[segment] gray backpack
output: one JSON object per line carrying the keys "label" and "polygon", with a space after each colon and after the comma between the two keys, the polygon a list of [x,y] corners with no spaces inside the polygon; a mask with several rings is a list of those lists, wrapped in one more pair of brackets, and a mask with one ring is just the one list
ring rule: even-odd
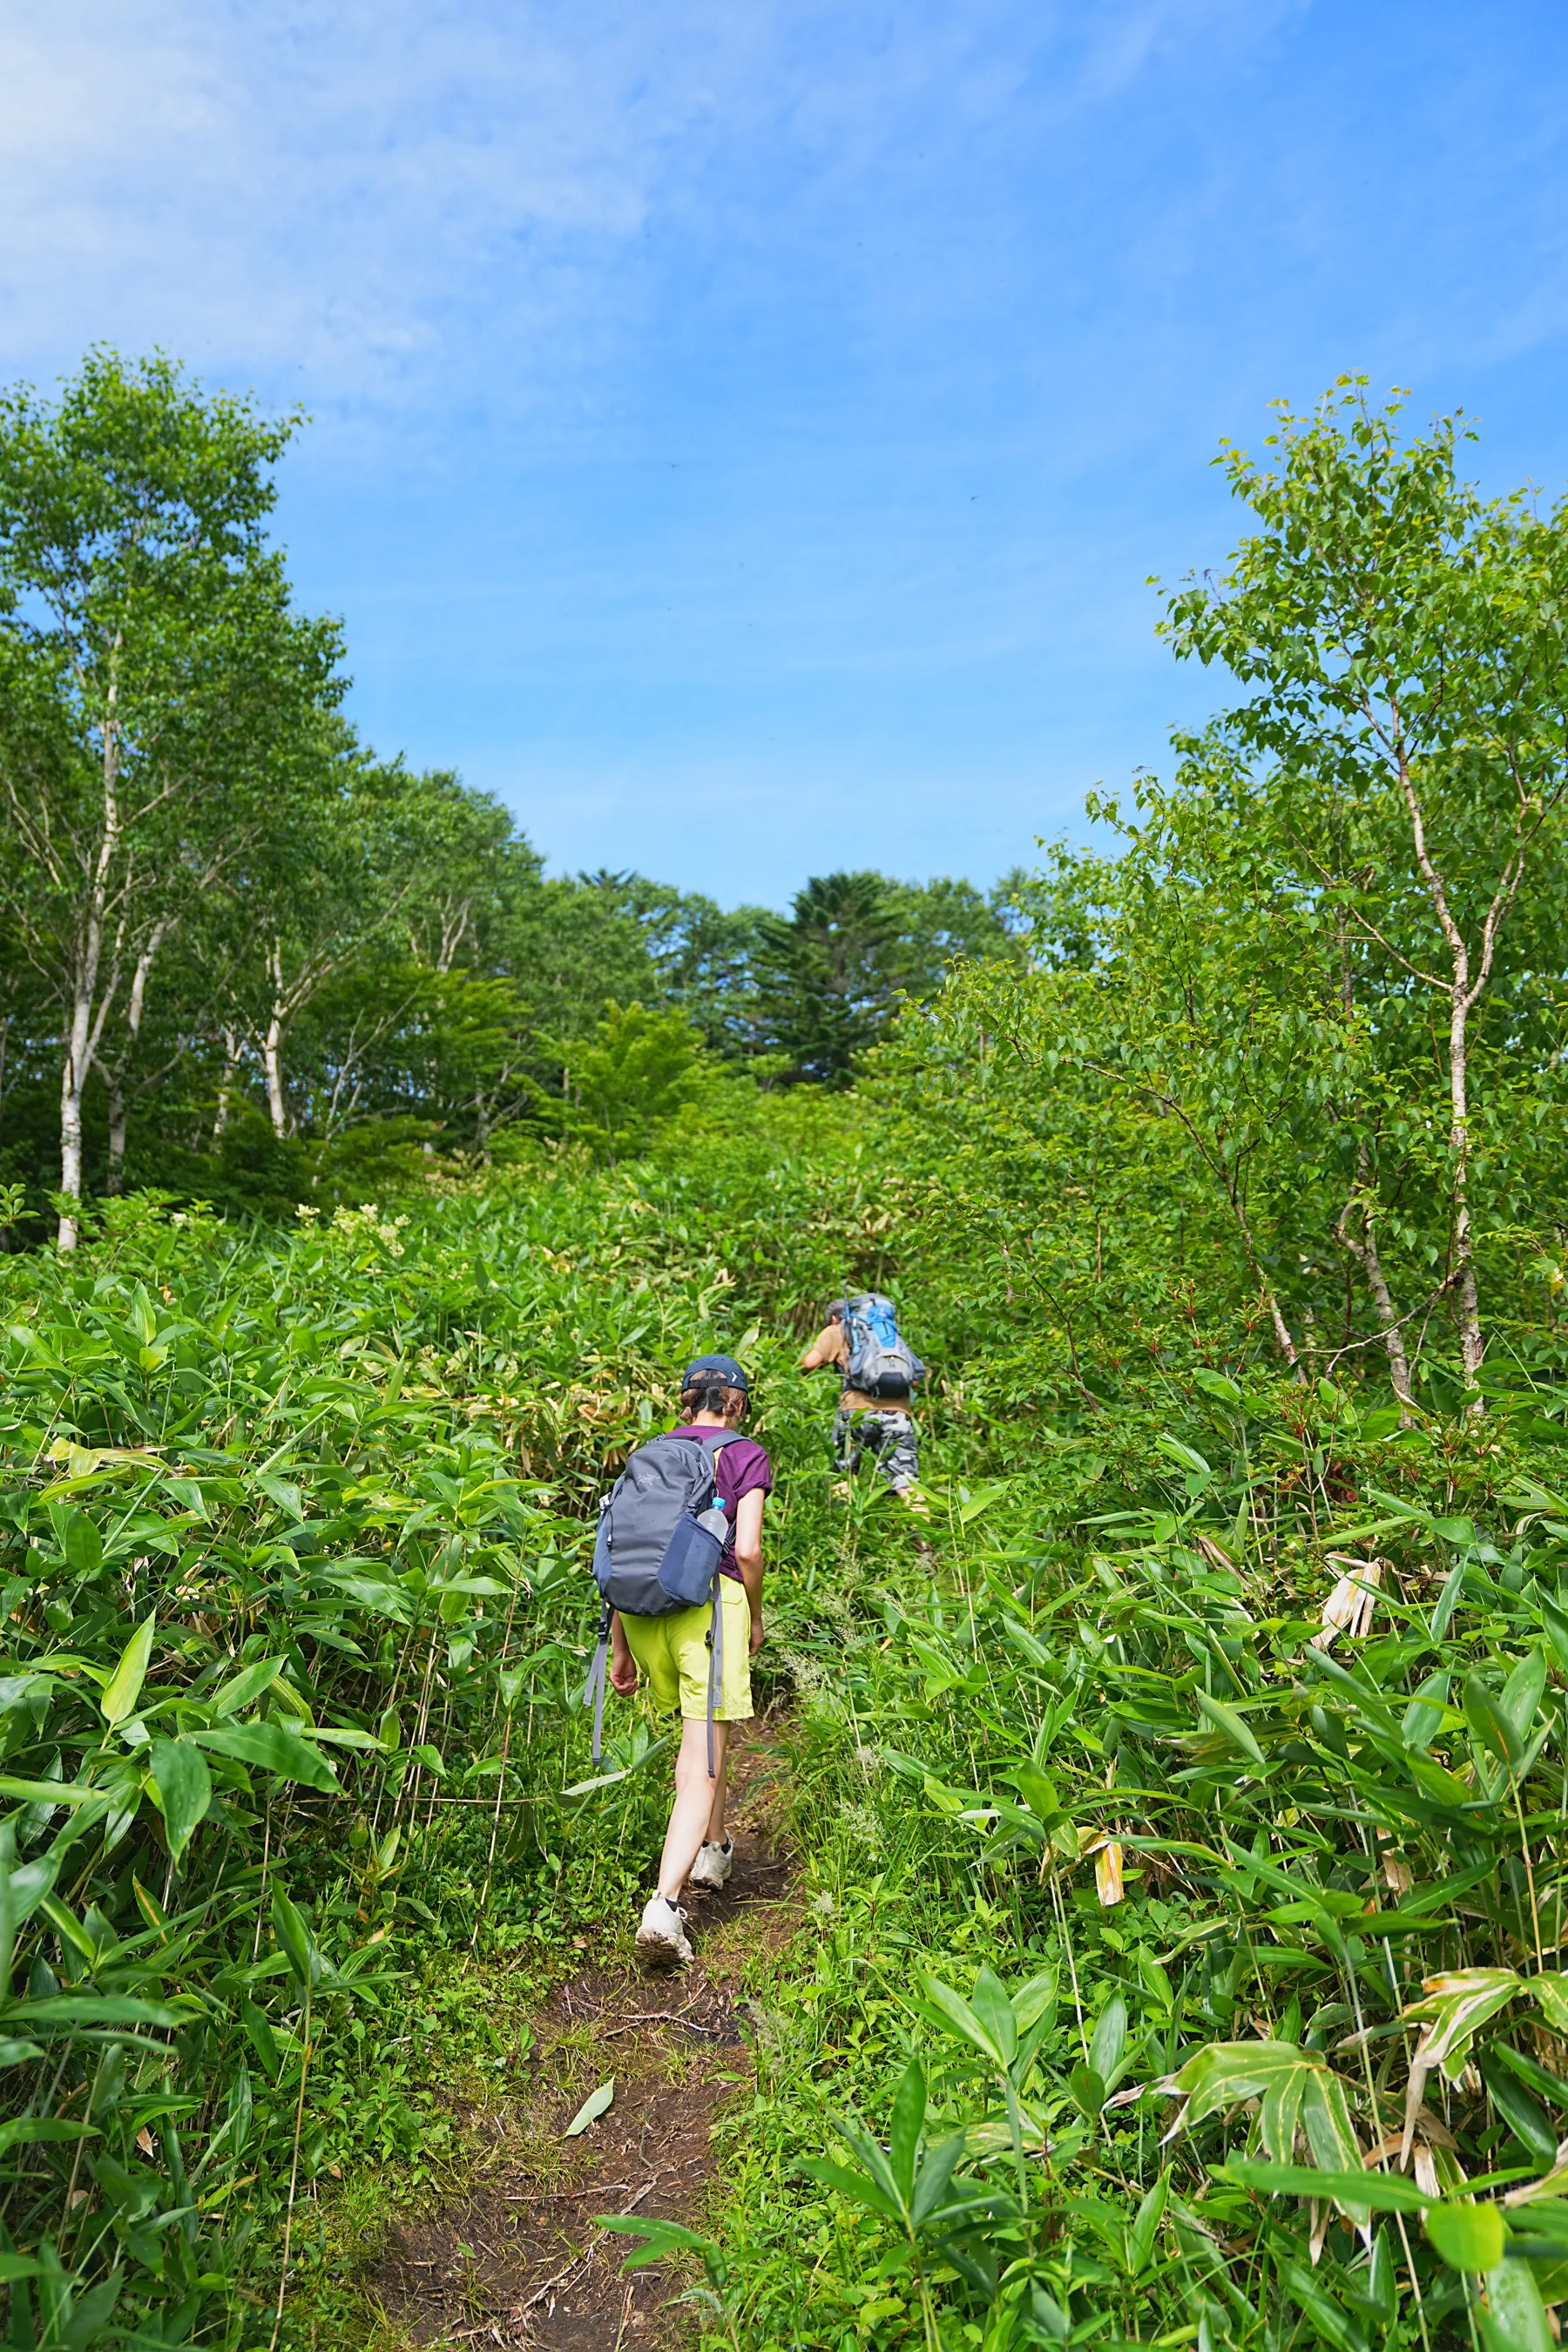
{"label": "gray backpack", "polygon": [[722,1609],[719,1567],[730,1525],[715,1487],[714,1459],[740,1433],[717,1428],[690,1435],[668,1433],[636,1449],[602,1504],[592,1570],[603,1601],[597,1645],[582,1704],[594,1706],[593,1760],[600,1761],[605,1675],[612,1614],[653,1618],[711,1602],[708,1717],[710,1776],[713,1776],[713,1714],[722,1689]]}
{"label": "gray backpack", "polygon": [[893,1303],[882,1294],[870,1293],[846,1297],[843,1302],[848,1356],[843,1370],[844,1384],[868,1396],[893,1401],[908,1400],[915,1384],[925,1376],[926,1367],[898,1331]]}

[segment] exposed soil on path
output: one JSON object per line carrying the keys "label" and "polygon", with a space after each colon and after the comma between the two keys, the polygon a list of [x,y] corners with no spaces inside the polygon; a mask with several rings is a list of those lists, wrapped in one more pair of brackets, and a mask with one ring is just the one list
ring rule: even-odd
{"label": "exposed soil on path", "polygon": [[[538,2020],[527,2087],[458,2114],[474,2160],[463,2197],[397,2226],[367,2283],[392,2320],[418,2344],[552,2347],[552,2352],[628,2352],[677,2346],[696,2334],[692,2316],[674,2301],[689,2282],[655,2266],[623,2278],[620,2265],[635,2242],[596,2227],[599,2215],[629,2213],[690,2221],[710,2172],[710,2133],[721,2105],[750,2088],[756,2019],[742,1988],[746,1966],[789,1937],[800,1917],[793,1862],[773,1842],[779,1761],[764,1737],[737,1759],[729,1812],[736,1855],[731,1883],[720,1893],[690,1891],[685,1900],[696,1957],[687,1970],[646,1974],[627,1960],[587,1966],[552,1995]],[[576,2139],[562,2136],[589,2092],[614,2076],[612,2106]]]}

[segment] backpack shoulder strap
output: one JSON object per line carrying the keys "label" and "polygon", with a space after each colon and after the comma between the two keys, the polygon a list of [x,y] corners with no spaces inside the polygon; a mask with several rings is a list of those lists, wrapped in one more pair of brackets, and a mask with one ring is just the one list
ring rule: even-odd
{"label": "backpack shoulder strap", "polygon": [[702,1446],[710,1457],[717,1454],[723,1447],[738,1440],[741,1434],[739,1431],[724,1429],[721,1430],[702,1430],[698,1433],[694,1441]]}

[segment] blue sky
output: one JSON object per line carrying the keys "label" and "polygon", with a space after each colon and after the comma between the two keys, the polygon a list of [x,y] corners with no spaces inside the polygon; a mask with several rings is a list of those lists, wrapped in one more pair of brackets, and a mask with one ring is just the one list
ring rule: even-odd
{"label": "blue sky", "polygon": [[202,375],[312,415],[285,468],[279,515],[302,600],[346,619],[356,720],[378,748],[461,772],[507,801],[555,867],[633,866],[682,886],[781,905],[809,873],[845,864],[988,880],[1057,832],[1081,833],[1083,792],[1163,763],[1168,727],[1215,706],[1219,682],[1175,669],[1152,635],[1158,604],[1144,581],[1221,562],[1240,522],[1207,463],[1221,435],[1256,445],[1275,396],[1306,402],[1343,370],[1412,388],[1416,415],[1462,404],[1483,423],[1477,468],[1489,486],[1568,478],[1568,14],[1561,6],[1384,0],[342,0],[330,10],[278,0],[10,0],[0,32],[0,374],[49,380],[95,340],[174,351]]}

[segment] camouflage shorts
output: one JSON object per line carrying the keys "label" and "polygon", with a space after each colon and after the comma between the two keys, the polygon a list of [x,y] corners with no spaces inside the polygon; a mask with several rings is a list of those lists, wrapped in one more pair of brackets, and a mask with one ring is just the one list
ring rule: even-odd
{"label": "camouflage shorts", "polygon": [[919,1475],[918,1441],[911,1415],[898,1410],[877,1411],[862,1409],[837,1414],[834,1429],[834,1461],[838,1471],[854,1475],[866,1454],[872,1455],[882,1477],[895,1492],[916,1482]]}

